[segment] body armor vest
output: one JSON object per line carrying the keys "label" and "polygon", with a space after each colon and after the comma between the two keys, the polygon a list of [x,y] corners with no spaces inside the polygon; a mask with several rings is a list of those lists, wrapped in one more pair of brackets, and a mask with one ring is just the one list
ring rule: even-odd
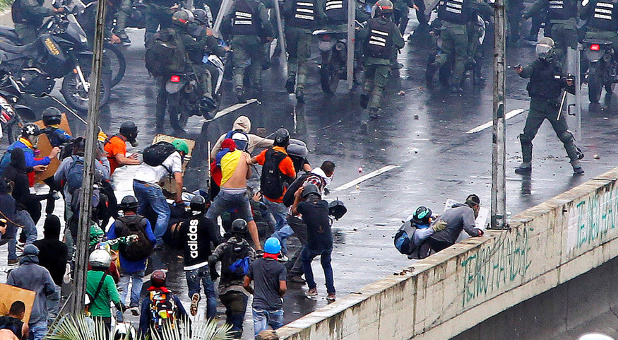
{"label": "body armor vest", "polygon": [[618,13],[616,13],[617,5],[613,1],[609,0],[598,0],[594,6],[593,12],[588,22],[588,26],[603,31],[610,31],[614,32],[618,31]]}

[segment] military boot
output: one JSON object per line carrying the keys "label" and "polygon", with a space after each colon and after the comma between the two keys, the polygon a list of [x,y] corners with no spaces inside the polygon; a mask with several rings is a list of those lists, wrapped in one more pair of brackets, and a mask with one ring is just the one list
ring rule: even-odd
{"label": "military boot", "polygon": [[581,175],[585,173],[585,172],[579,160],[574,160],[570,162],[572,166],[574,174],[577,175]]}
{"label": "military boot", "polygon": [[236,96],[238,104],[239,103],[246,103],[246,101],[243,89],[242,87],[237,87],[235,91]]}
{"label": "military boot", "polygon": [[295,81],[296,76],[292,74],[290,74],[290,75],[286,81],[285,85],[286,91],[290,94],[294,93]]}
{"label": "military boot", "polygon": [[528,175],[531,173],[532,169],[531,165],[532,155],[532,146],[533,148],[530,138],[523,134],[519,135],[521,145],[522,155],[522,162],[519,167],[515,168],[515,174]]}

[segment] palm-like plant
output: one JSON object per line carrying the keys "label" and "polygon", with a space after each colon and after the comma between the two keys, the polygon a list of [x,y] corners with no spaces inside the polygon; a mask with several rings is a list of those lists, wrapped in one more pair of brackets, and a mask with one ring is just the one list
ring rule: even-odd
{"label": "palm-like plant", "polygon": [[[189,324],[188,320],[183,320],[180,322],[175,322],[170,326],[165,327],[159,332],[151,330],[147,338],[151,340],[229,340],[233,338],[228,334],[231,327],[229,324],[219,325],[213,320],[201,322],[197,320],[191,323],[191,327],[178,327],[182,324]],[[102,322],[93,320],[82,315],[74,316],[66,314],[51,326],[46,338],[52,340],[106,340],[112,338],[113,334],[109,334]],[[121,340],[133,340],[127,338]]]}

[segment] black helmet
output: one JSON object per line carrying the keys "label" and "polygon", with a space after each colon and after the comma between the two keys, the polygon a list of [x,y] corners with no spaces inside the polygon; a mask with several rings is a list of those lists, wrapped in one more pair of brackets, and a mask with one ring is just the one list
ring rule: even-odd
{"label": "black helmet", "polygon": [[41,134],[41,130],[40,129],[37,125],[32,123],[28,123],[23,126],[21,132],[22,137],[27,138],[31,136],[37,136]]}
{"label": "black helmet", "polygon": [[232,222],[231,231],[232,234],[246,234],[247,232],[247,222],[243,219],[238,218],[240,219],[237,219]]}
{"label": "black helmet", "polygon": [[172,17],[172,23],[173,23],[179,26],[184,27],[188,26],[191,22],[193,22],[194,17],[192,12],[183,9],[175,12]]}
{"label": "black helmet", "polygon": [[476,205],[480,205],[480,199],[477,195],[473,194],[472,194],[467,197],[465,202],[468,206],[472,207]]}
{"label": "black helmet", "polygon": [[47,107],[43,112],[43,121],[46,126],[60,124],[61,120],[61,114],[60,110],[54,107]]}
{"label": "black helmet", "polygon": [[321,196],[318,187],[314,184],[308,184],[304,186],[302,193],[302,198],[306,198],[308,195],[313,194],[317,195],[319,197]]}
{"label": "black helmet", "polygon": [[133,141],[137,137],[138,131],[138,129],[134,122],[130,121],[129,122],[125,122],[121,124],[120,130],[120,134],[127,138],[129,141]]}
{"label": "black helmet", "polygon": [[206,25],[208,24],[208,17],[207,12],[203,9],[198,9],[200,8],[193,10],[193,14],[195,21],[197,21],[199,24]]}
{"label": "black helmet", "polygon": [[120,209],[124,211],[136,211],[139,205],[138,201],[136,197],[131,195],[126,195],[128,196],[123,197],[119,205]]}
{"label": "black helmet", "polygon": [[154,287],[164,287],[166,283],[166,275],[164,271],[159,269],[154,271],[153,271],[151,275],[151,285]]}
{"label": "black helmet", "polygon": [[274,137],[274,146],[287,147],[289,144],[290,139],[290,135],[287,129],[284,128],[280,128],[275,132]]}
{"label": "black helmet", "polygon": [[376,10],[375,12],[376,16],[381,15],[391,15],[393,12],[393,7],[394,7],[393,3],[389,0],[380,0],[374,5],[376,6]]}
{"label": "black helmet", "polygon": [[333,216],[336,220],[340,219],[342,217],[347,213],[347,209],[342,201],[336,200],[329,203],[329,215]]}
{"label": "black helmet", "polygon": [[432,211],[428,208],[423,206],[419,206],[415,212],[412,217],[412,221],[419,224],[428,224],[432,215]]}
{"label": "black helmet", "polygon": [[190,204],[190,208],[192,212],[204,212],[206,209],[206,200],[203,196],[199,195],[196,195],[191,199]]}

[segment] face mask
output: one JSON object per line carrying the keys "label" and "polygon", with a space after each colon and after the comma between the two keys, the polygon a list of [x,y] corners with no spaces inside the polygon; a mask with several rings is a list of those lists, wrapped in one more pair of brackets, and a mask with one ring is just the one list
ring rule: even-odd
{"label": "face mask", "polygon": [[139,142],[135,140],[130,140],[132,141],[129,141],[132,146],[132,147],[136,147],[139,146]]}
{"label": "face mask", "polygon": [[29,136],[29,141],[30,141],[34,149],[38,148],[38,146],[39,136],[31,136],[30,138]]}
{"label": "face mask", "polygon": [[329,186],[332,181],[332,180],[334,176],[334,174],[328,177],[326,177],[325,182],[326,182],[326,186]]}
{"label": "face mask", "polygon": [[537,44],[536,47],[536,53],[538,57],[542,59],[546,59],[548,57],[550,50],[551,52],[552,47],[548,45],[544,44]]}

